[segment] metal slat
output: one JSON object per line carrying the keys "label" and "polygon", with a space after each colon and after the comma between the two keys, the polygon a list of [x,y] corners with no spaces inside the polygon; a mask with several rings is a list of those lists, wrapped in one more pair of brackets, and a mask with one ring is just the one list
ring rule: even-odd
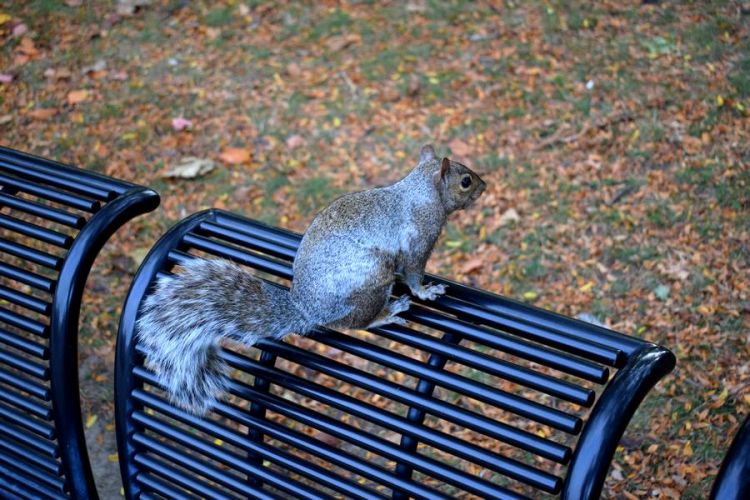
{"label": "metal slat", "polygon": [[321,495],[293,480],[280,476],[267,468],[254,466],[246,461],[246,457],[237,455],[207,443],[176,428],[147,415],[145,413],[136,411],[132,416],[133,420],[153,432],[170,439],[176,443],[190,449],[227,466],[232,470],[251,475],[276,488],[298,497],[302,497],[325,500],[331,498],[326,495]]}
{"label": "metal slat", "polygon": [[44,291],[50,293],[54,290],[54,281],[26,270],[13,266],[9,264],[0,262],[0,275]]}
{"label": "metal slat", "polygon": [[78,215],[71,214],[62,210],[50,207],[30,201],[5,194],[0,191],[0,206],[5,206],[60,224],[74,228],[79,229],[85,225],[86,221],[85,217]]}
{"label": "metal slat", "polygon": [[40,314],[49,315],[52,305],[37,298],[7,287],[0,285],[0,300],[5,300]]}
{"label": "metal slat", "polygon": [[0,308],[0,321],[4,322],[11,325],[44,338],[48,337],[48,326],[34,320],[32,320],[14,312],[1,307]]}
{"label": "metal slat", "polygon": [[257,236],[267,241],[284,246],[288,248],[296,251],[302,236],[277,227],[267,225],[226,211],[216,210],[214,213],[214,217],[217,224],[223,227]]}
{"label": "metal slat", "polygon": [[[135,480],[139,483],[146,489],[150,489],[158,493],[160,496],[169,500],[201,500],[202,497],[191,495],[189,495],[176,491],[174,487],[162,480],[156,477],[152,474],[144,473],[138,473]],[[140,498],[149,499],[156,498],[146,493],[143,493]]]}
{"label": "metal slat", "polygon": [[285,262],[273,260],[260,254],[249,253],[248,251],[230,247],[226,245],[204,237],[191,234],[186,234],[183,239],[183,243],[193,248],[267,272],[286,278],[291,278],[291,268]]}
{"label": "metal slat", "polygon": [[105,177],[101,176],[45,159],[40,158],[4,148],[0,148],[0,168],[24,178],[72,191],[87,196],[91,196],[103,201],[107,201],[113,198],[118,194],[128,190],[122,183],[118,183],[111,179],[104,181]]}
{"label": "metal slat", "polygon": [[[393,489],[399,489],[409,491],[416,495],[429,498],[445,498],[435,490],[407,479],[403,479],[396,476],[390,471],[381,468],[352,455],[321,443],[303,434],[285,427],[251,415],[247,412],[232,405],[221,402],[214,408],[214,412],[228,419],[251,428],[256,428],[273,438],[279,440],[305,452],[317,456],[346,470],[353,471],[362,476]],[[157,380],[153,373],[141,367],[137,367],[132,370],[135,376],[151,385],[157,386]],[[163,408],[172,407],[165,401],[160,400],[158,405],[149,403],[161,412]]]}
{"label": "metal slat", "polygon": [[139,389],[133,392],[133,398],[144,405],[154,409],[167,416],[248,452],[262,456],[264,460],[270,461],[295,473],[308,478],[336,491],[361,498],[374,500],[382,497],[376,493],[362,488],[355,484],[351,483],[319,466],[304,463],[294,456],[280,451],[270,446],[255,442],[244,435],[222,426],[210,420],[202,419],[165,403],[150,393]]}
{"label": "metal slat", "polygon": [[29,182],[19,178],[16,178],[0,173],[0,185],[9,186],[26,193],[77,209],[95,213],[101,206],[99,201],[85,198],[74,194],[56,190],[52,188]]}
{"label": "metal slat", "polygon": [[445,342],[413,330],[402,327],[388,325],[374,330],[377,334],[405,345],[411,346],[433,354],[440,354],[450,361],[484,372],[515,383],[589,408],[593,404],[596,392],[565,381],[474,351],[464,347],[450,345]]}
{"label": "metal slat", "polygon": [[[38,403],[29,401],[28,397],[25,397],[15,392],[4,387],[0,383],[0,401],[4,402],[29,413],[39,418],[47,421],[51,420],[51,410],[48,408]],[[0,378],[0,382],[7,383],[6,379]],[[4,372],[0,372],[0,377],[2,377]]]}
{"label": "metal slat", "polygon": [[203,235],[216,237],[231,243],[247,247],[253,249],[263,250],[275,257],[291,261],[294,257],[296,253],[296,245],[292,247],[279,245],[269,245],[270,242],[256,235],[240,231],[211,222],[201,222],[195,232]]}
{"label": "metal slat", "polygon": [[55,444],[37,435],[31,434],[17,426],[7,424],[0,420],[0,435],[4,435],[6,439],[11,439],[50,458],[59,458],[59,450]]}
{"label": "metal slat", "polygon": [[55,431],[53,427],[46,423],[38,420],[24,413],[19,412],[4,404],[0,403],[0,417],[13,424],[28,430],[49,440],[55,439]]}
{"label": "metal slat", "polygon": [[134,442],[145,449],[165,458],[170,461],[195,473],[205,477],[225,487],[248,497],[269,500],[275,499],[276,497],[263,490],[258,489],[251,486],[238,477],[233,476],[205,463],[199,461],[179,450],[140,433],[136,433],[133,437]]}
{"label": "metal slat", "polygon": [[415,407],[441,418],[543,457],[562,463],[567,463],[571,453],[569,448],[520,429],[498,422],[443,401],[420,394],[413,390],[396,384],[319,355],[298,348],[282,342],[267,345],[266,347],[270,352],[299,364],[319,371],[343,381],[380,394],[409,406]]}
{"label": "metal slat", "polygon": [[29,222],[23,221],[0,214],[0,227],[34,239],[66,249],[69,248],[73,240],[71,236],[66,235]]}
{"label": "metal slat", "polygon": [[4,240],[0,240],[0,250],[7,253],[54,270],[59,270],[62,264],[63,259],[42,251],[37,250],[24,245]]}
{"label": "metal slat", "polygon": [[4,383],[10,386],[28,393],[33,396],[45,402],[50,400],[50,390],[46,387],[34,381],[29,380],[19,374],[9,372],[1,368],[0,369],[0,382]]}
{"label": "metal slat", "polygon": [[0,327],[0,342],[38,358],[44,360],[48,359],[49,355],[48,349],[45,345],[39,344],[23,337],[19,334],[8,331]]}
{"label": "metal slat", "polygon": [[[145,470],[167,479],[171,482],[189,491],[195,492],[201,495],[205,498],[220,500],[234,500],[238,497],[229,496],[224,494],[208,484],[193,477],[187,475],[176,470],[168,463],[153,456],[139,453],[133,457],[133,461]],[[165,482],[164,487],[166,490],[168,487]]]}
{"label": "metal slat", "polygon": [[[20,470],[16,467],[20,464],[0,455],[0,476],[2,476],[14,486],[12,493],[15,495],[25,495],[21,498],[38,499],[38,498],[51,499],[68,499],[68,496],[64,494],[65,490],[64,482],[60,478],[48,475],[36,469],[27,467]],[[0,479],[0,492],[2,492],[4,482]],[[9,496],[5,498],[19,498],[14,496]]]}
{"label": "metal slat", "polygon": [[5,350],[0,349],[0,362],[6,365],[28,374],[38,379],[47,381],[49,377],[49,368],[38,363],[29,360]]}
{"label": "metal slat", "polygon": [[[580,431],[582,424],[581,419],[566,413],[468,379],[441,370],[437,370],[407,357],[351,337],[328,330],[313,335],[314,339],[327,345],[422,379],[428,380],[446,388],[475,399],[575,435]],[[256,345],[264,349],[271,343],[263,339]]]}
{"label": "metal slat", "polygon": [[62,466],[57,460],[42,456],[32,451],[26,447],[13,442],[7,439],[0,439],[0,449],[10,455],[16,460],[19,460],[19,466],[25,468],[23,464],[25,462],[50,473],[60,476],[62,473]]}
{"label": "metal slat", "polygon": [[[353,398],[319,386],[287,373],[269,369],[249,360],[228,353],[225,357],[232,366],[266,378],[276,384],[383,427],[399,433],[410,435],[429,445],[456,456],[475,463],[517,480],[548,491],[559,489],[562,481],[558,478],[510,458],[495,454],[441,432],[411,422],[392,413],[358,401]],[[268,395],[279,404],[285,404],[285,399]]]}

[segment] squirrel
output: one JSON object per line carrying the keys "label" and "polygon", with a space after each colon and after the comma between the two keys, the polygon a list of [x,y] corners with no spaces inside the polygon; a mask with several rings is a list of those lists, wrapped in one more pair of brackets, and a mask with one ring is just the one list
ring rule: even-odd
{"label": "squirrel", "polygon": [[335,328],[370,328],[393,323],[406,324],[398,314],[409,309],[409,295],[390,300],[396,276],[403,280],[413,295],[423,300],[434,300],[445,292],[445,285],[422,284],[426,263],[449,214],[473,204],[486,188],[486,183],[466,166],[446,158],[439,159],[431,145],[421,148],[418,164],[408,175],[394,184],[341,196],[316,216],[304,234],[293,264],[293,278],[290,291],[267,283],[240,266],[224,259],[194,259],[182,265],[182,272],[157,279],[153,292],[144,300],[137,324],[137,338],[145,350],[147,363],[152,366],[171,403],[198,415],[205,414],[228,389],[228,366],[219,355],[219,341],[226,337],[250,346],[263,338],[279,339],[291,333],[303,335],[320,326]]}

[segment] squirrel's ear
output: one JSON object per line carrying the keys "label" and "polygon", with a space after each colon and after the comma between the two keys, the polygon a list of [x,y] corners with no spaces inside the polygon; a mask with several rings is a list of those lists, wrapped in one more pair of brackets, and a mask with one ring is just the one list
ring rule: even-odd
{"label": "squirrel's ear", "polygon": [[442,160],[440,172],[441,179],[444,179],[446,174],[447,174],[450,164],[450,160],[446,157],[445,156]]}
{"label": "squirrel's ear", "polygon": [[435,152],[432,146],[433,145],[427,145],[423,146],[420,152],[420,161],[425,161],[430,160],[435,158]]}

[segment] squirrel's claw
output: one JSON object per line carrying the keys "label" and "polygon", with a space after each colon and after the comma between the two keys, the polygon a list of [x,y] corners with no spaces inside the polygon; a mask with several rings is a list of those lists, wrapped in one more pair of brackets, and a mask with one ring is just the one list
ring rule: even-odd
{"label": "squirrel's claw", "polygon": [[443,284],[436,284],[430,283],[414,291],[414,293],[419,299],[424,300],[434,300],[445,293],[447,286]]}

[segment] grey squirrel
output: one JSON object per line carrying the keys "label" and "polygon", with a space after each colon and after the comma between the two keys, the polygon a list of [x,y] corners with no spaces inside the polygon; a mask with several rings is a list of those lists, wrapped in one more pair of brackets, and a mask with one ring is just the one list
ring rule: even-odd
{"label": "grey squirrel", "polygon": [[172,403],[196,414],[203,414],[215,404],[218,395],[226,392],[228,367],[218,354],[219,340],[232,337],[249,346],[263,338],[279,339],[291,333],[304,335],[319,325],[337,328],[367,328],[393,323],[402,324],[406,321],[396,315],[410,308],[408,295],[390,301],[392,289],[397,276],[401,277],[414,295],[424,300],[433,300],[446,291],[443,285],[422,284],[426,263],[449,214],[472,204],[484,191],[486,184],[479,176],[460,163],[436,156],[432,146],[422,147],[418,164],[406,177],[391,185],[345,195],[337,199],[316,216],[304,234],[293,264],[293,279],[290,291],[266,283],[238,265],[223,259],[194,259],[182,266],[182,273],[158,278],[153,292],[144,301],[137,325],[138,338],[146,353],[147,362],[154,368]]}

